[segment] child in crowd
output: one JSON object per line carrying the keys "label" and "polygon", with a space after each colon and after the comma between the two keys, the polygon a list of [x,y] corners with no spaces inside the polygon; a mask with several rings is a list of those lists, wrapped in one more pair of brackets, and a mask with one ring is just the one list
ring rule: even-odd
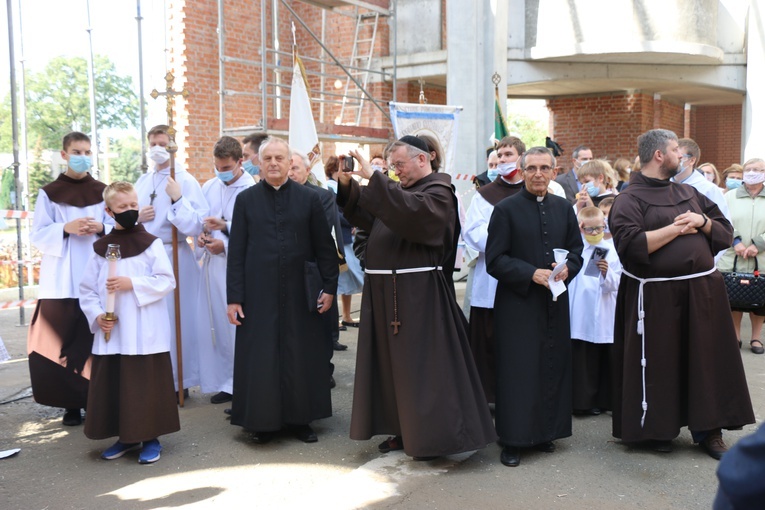
{"label": "child in crowd", "polygon": [[612,186],[612,176],[614,172],[608,162],[604,160],[595,159],[589,161],[581,166],[576,172],[577,178],[581,184],[581,191],[577,193],[576,212],[581,211],[584,207],[597,206],[603,199],[614,196],[615,192]]}
{"label": "child in crowd", "polygon": [[[134,187],[128,182],[114,182],[103,191],[107,214],[116,220],[115,229],[95,243],[80,285],[80,304],[94,335],[93,358],[85,434],[89,439],[103,439],[116,436],[120,439],[100,455],[105,460],[117,459],[128,452],[141,448],[138,461],[142,464],[155,463],[160,457],[161,448],[157,436],[180,430],[170,355],[170,323],[163,297],[176,287],[172,268],[161,240],[150,234],[138,223],[138,199]],[[106,320],[105,315],[108,294],[114,294],[116,321]],[[117,244],[121,258],[112,263],[110,258]],[[110,264],[117,265],[111,277]]]}
{"label": "child in crowd", "polygon": [[608,221],[608,217],[612,206],[614,202],[615,197],[607,197],[602,199],[598,205],[598,207],[602,212],[604,216],[605,224],[605,233],[604,237],[607,241],[612,239],[612,235],[609,228]]}
{"label": "child in crowd", "polygon": [[584,267],[569,285],[573,373],[573,414],[599,415],[602,411],[611,409],[611,385],[610,352],[613,339],[614,317],[618,287],[621,274],[621,265],[612,241],[604,239],[605,221],[603,212],[595,207],[584,207],[578,214],[580,230],[586,243],[582,255]]}

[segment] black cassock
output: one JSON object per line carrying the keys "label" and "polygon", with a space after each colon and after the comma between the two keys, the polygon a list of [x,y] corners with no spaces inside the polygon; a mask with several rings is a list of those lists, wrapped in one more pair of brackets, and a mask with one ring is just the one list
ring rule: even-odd
{"label": "black cassock", "polygon": [[488,273],[499,281],[494,305],[495,333],[497,344],[497,385],[495,423],[501,444],[509,446],[527,447],[571,435],[572,373],[568,291],[553,301],[550,290],[532,281],[533,273],[540,268],[550,268],[554,260],[553,248],[568,249],[568,283],[581,269],[583,244],[573,209],[569,201],[548,193],[542,201],[524,189],[496,205],[488,227],[486,255]]}
{"label": "black cassock", "polygon": [[338,272],[337,254],[318,194],[312,190],[288,180],[278,190],[263,181],[238,195],[235,203],[228,251],[227,278],[227,303],[241,303],[245,317],[236,332],[232,413],[231,423],[255,431],[275,431],[289,424],[306,424],[313,420],[331,416],[330,375],[321,316],[316,312],[308,312],[304,274],[306,261],[316,261],[323,280],[325,293],[336,294]]}

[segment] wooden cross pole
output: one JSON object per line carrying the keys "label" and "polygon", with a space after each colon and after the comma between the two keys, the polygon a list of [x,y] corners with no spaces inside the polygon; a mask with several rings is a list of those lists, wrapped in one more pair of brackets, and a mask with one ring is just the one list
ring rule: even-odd
{"label": "wooden cross pole", "polygon": [[[178,257],[178,232],[176,227],[172,224],[172,243],[173,253],[172,257],[173,271],[176,284],[174,291],[177,368],[178,386],[178,402],[180,407],[184,407],[184,400],[181,323],[180,316],[180,283],[178,271],[179,264]],[[161,96],[165,96],[167,101],[168,128],[167,133],[169,138],[169,142],[166,148],[170,156],[170,178],[175,179],[175,157],[178,147],[175,141],[175,135],[176,131],[173,124],[173,105],[175,96],[182,96],[185,100],[189,94],[187,90],[177,91],[173,89],[174,75],[170,71],[165,75],[166,91],[160,92],[154,88],[150,94],[154,100]]]}

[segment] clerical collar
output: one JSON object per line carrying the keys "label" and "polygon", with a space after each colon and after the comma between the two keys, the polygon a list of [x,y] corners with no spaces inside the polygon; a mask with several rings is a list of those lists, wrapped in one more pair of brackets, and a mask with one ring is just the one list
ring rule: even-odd
{"label": "clerical collar", "polygon": [[274,189],[278,191],[281,187],[285,185],[290,180],[288,176],[287,176],[283,182],[281,184],[277,185],[273,185],[269,183],[264,179],[263,182]]}
{"label": "clerical collar", "polygon": [[536,196],[537,203],[538,202],[542,202],[544,199],[545,198],[544,195],[542,196]]}

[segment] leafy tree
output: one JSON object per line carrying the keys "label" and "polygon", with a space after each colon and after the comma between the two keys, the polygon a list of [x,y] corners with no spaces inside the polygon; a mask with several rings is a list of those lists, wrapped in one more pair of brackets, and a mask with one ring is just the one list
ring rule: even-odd
{"label": "leafy tree", "polygon": [[110,182],[121,181],[119,180],[135,183],[141,175],[141,141],[134,137],[127,137],[115,141],[110,148],[110,152],[116,153],[116,157],[110,159]]}
{"label": "leafy tree", "polygon": [[42,140],[38,138],[33,154],[33,160],[29,168],[28,184],[29,210],[35,210],[36,202],[39,190],[47,184],[53,181],[53,178],[50,166],[45,164],[42,158]]}
{"label": "leafy tree", "polygon": [[0,209],[12,209],[13,207],[11,200],[11,193],[15,187],[14,178],[14,173],[12,168],[7,168],[2,171],[2,176],[0,180]]}
{"label": "leafy tree", "polygon": [[526,115],[520,114],[512,114],[508,116],[508,127],[511,134],[517,133],[521,135],[521,138],[524,142],[527,148],[538,146],[545,146],[545,138],[547,135],[547,128],[540,122]]}
{"label": "leafy tree", "polygon": [[[86,133],[90,131],[90,115],[88,77],[88,62],[85,58],[60,56],[51,60],[41,72],[29,72],[26,79],[27,97],[27,122],[28,138],[35,139],[42,136],[42,148],[60,150],[61,141],[64,135],[76,128]],[[132,88],[132,77],[118,75],[114,65],[106,56],[96,55],[94,60],[98,128],[128,129],[137,125],[139,110],[138,99]],[[9,151],[11,146],[11,128],[10,99],[7,95],[0,107],[0,151]]]}

